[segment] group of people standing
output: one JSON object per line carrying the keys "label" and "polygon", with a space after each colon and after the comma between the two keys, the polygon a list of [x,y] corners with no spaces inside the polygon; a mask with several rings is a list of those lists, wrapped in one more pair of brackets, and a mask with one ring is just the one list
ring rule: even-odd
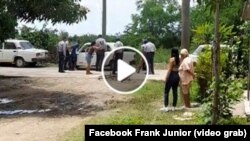
{"label": "group of people standing", "polygon": [[[75,70],[76,66],[77,57],[77,53],[76,52],[79,47],[79,45],[75,38],[70,44],[68,40],[66,37],[62,37],[64,38],[59,42],[57,46],[57,50],[59,58],[59,72],[64,74],[65,70]],[[101,36],[103,35],[98,35],[97,39],[94,41],[92,41],[90,45],[86,48],[85,52],[87,52],[85,58],[85,59],[87,63],[86,70],[86,74],[88,75],[93,73],[90,72],[91,68],[91,61],[93,57],[93,53],[96,53],[96,64],[95,62],[96,71],[101,71],[102,67],[102,64],[105,56],[105,52],[108,51],[108,46],[105,39]],[[114,62],[113,67],[112,74],[116,74],[117,68],[117,60],[123,58],[123,50],[119,50],[114,53],[114,58],[113,56]],[[120,40],[118,37],[114,45],[115,47],[119,47],[123,46],[123,44]]]}
{"label": "group of people standing", "polygon": [[[168,62],[167,74],[165,80],[164,99],[164,107],[159,110],[166,111],[173,110],[177,109],[176,108],[178,96],[178,87],[180,84],[181,96],[184,104],[184,108],[191,108],[191,106],[189,96],[189,90],[192,82],[195,76],[194,71],[193,61],[188,57],[189,55],[187,49],[182,49],[180,52],[180,56],[178,48],[173,48],[171,51],[171,57]],[[173,97],[173,99],[172,108],[169,108],[169,95],[170,89],[172,89]]]}
{"label": "group of people standing", "polygon": [[[185,108],[191,108],[189,97],[189,91],[191,83],[195,76],[193,63],[191,59],[187,50],[183,49],[179,52],[178,48],[172,48],[171,53],[171,57],[168,62],[167,72],[165,80],[164,99],[164,107],[159,110],[166,111],[173,110],[176,108],[178,96],[178,87],[180,84],[181,95]],[[77,55],[76,52],[79,45],[76,39],[70,45],[66,37],[64,37],[63,40],[58,43],[58,47],[57,49],[59,57],[59,72],[63,73],[66,68],[66,64],[67,62],[70,70],[74,70],[76,66]],[[105,39],[100,35],[95,41],[91,42],[90,46],[86,50],[87,54],[85,57],[87,63],[86,72],[87,75],[92,74],[90,71],[91,67],[91,62],[94,51],[96,54],[96,71],[101,71],[103,60],[105,56],[105,52],[109,49]],[[149,74],[154,74],[154,57],[156,49],[154,43],[145,39],[141,46],[141,50],[146,59],[148,63],[149,69]],[[118,50],[114,52],[113,60],[113,67],[112,74],[116,75],[117,67],[117,63],[118,59],[123,59],[123,50]],[[172,108],[169,108],[169,95],[170,89],[172,89],[173,99]],[[117,48],[123,46],[123,43],[117,38],[114,46]],[[143,64],[145,65],[144,59],[141,59],[137,72],[138,72],[143,68]]]}
{"label": "group of people standing", "polygon": [[68,39],[66,37],[62,37],[64,38],[58,43],[57,48],[58,55],[59,59],[59,64],[58,62],[59,68],[59,72],[64,74],[65,70],[69,70],[72,71],[76,69],[77,53],[76,54],[78,47],[79,49],[79,44],[76,38],[73,39],[71,43],[69,43]]}
{"label": "group of people standing", "polygon": [[[95,62],[96,71],[101,71],[103,62],[105,56],[105,52],[108,50],[108,46],[105,39],[101,36],[103,35],[99,35],[97,39],[91,43],[90,47],[88,47],[86,51],[87,51],[86,59],[87,63],[86,74],[93,74],[90,72],[91,66],[91,61],[94,51],[96,54],[96,64]],[[113,65],[112,74],[115,75],[117,70],[117,63],[118,59],[122,59],[123,57],[123,52],[122,50],[118,50],[114,53],[113,60],[114,58]],[[115,44],[113,45],[117,48],[123,46],[123,43],[119,40],[121,39],[117,38]]]}

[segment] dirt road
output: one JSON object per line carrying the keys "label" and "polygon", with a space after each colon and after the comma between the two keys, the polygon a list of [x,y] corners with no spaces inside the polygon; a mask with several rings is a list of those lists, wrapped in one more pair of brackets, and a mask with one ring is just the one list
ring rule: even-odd
{"label": "dirt road", "polygon": [[[66,132],[83,122],[86,117],[94,116],[96,113],[107,109],[107,104],[114,102],[126,100],[130,96],[116,94],[107,87],[102,80],[98,80],[100,73],[95,71],[93,75],[86,76],[84,70],[76,71],[69,71],[63,74],[57,72],[57,68],[53,67],[29,68],[0,67],[0,131],[0,141],[40,141],[44,140],[49,141],[55,141]],[[160,79],[164,78],[164,71],[156,71],[158,74],[148,77],[151,79]]]}

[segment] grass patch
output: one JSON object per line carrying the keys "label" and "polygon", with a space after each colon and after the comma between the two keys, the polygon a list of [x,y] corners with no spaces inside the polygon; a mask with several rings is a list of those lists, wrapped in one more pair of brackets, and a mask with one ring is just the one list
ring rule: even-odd
{"label": "grass patch", "polygon": [[167,62],[163,63],[154,63],[154,69],[159,70],[166,70],[167,68]]}
{"label": "grass patch", "polygon": [[84,139],[84,132],[83,128],[84,126],[82,123],[81,125],[76,127],[70,131],[65,134],[65,136],[62,136],[64,137],[58,140],[62,141],[83,141]]}
{"label": "grass patch", "polygon": [[[156,124],[173,125],[194,124],[202,124],[198,116],[199,111],[194,111],[194,115],[192,119],[184,121],[174,119],[174,116],[178,116],[181,117],[185,111],[163,112],[159,111],[163,104],[163,99],[164,81],[148,81],[144,87],[134,94],[130,96],[132,97],[125,103],[118,103],[111,107],[117,107],[117,108],[99,115],[86,121],[85,124],[101,124],[122,125],[126,125],[149,124]],[[81,127],[78,127],[67,133],[62,141],[83,141],[83,129],[84,125],[81,125]],[[170,91],[170,104],[172,104],[172,94]],[[180,106],[180,97],[178,100],[178,106]]]}
{"label": "grass patch", "polygon": [[169,58],[171,53],[171,49],[159,48],[158,48],[155,53],[154,62],[157,63],[166,63],[167,62]]}
{"label": "grass patch", "polygon": [[[133,95],[131,97],[126,103],[117,103],[112,106],[117,108],[106,111],[90,119],[85,122],[80,126],[75,128],[69,132],[65,134],[65,135],[61,141],[80,141],[84,140],[84,134],[83,136],[84,130],[84,124],[100,124],[121,125],[135,125],[148,124],[171,125],[189,125],[204,124],[199,114],[200,110],[199,109],[192,111],[194,115],[192,119],[183,121],[174,119],[174,117],[182,117],[184,111],[164,112],[160,112],[158,108],[161,108],[163,104],[163,97],[164,81],[148,81],[144,87]],[[245,119],[241,118],[233,118],[230,120],[224,120],[222,124],[231,124],[235,125],[240,124],[249,125]],[[194,81],[191,90],[191,100],[196,99],[197,95],[197,91],[198,87],[196,81]],[[170,91],[170,104],[172,104],[172,94]],[[177,106],[180,106],[181,101],[179,97]]]}

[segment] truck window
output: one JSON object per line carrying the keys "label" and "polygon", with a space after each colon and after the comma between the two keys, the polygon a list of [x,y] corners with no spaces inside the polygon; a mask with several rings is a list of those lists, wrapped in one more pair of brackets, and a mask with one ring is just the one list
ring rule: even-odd
{"label": "truck window", "polygon": [[5,49],[16,49],[16,47],[14,43],[6,43],[5,45]]}

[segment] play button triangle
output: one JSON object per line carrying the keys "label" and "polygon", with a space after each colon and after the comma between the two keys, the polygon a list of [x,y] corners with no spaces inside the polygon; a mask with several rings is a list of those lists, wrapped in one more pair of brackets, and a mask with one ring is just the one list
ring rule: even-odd
{"label": "play button triangle", "polygon": [[136,72],[136,69],[124,61],[120,59],[118,61],[117,75],[117,79],[118,81],[122,81],[130,76]]}

